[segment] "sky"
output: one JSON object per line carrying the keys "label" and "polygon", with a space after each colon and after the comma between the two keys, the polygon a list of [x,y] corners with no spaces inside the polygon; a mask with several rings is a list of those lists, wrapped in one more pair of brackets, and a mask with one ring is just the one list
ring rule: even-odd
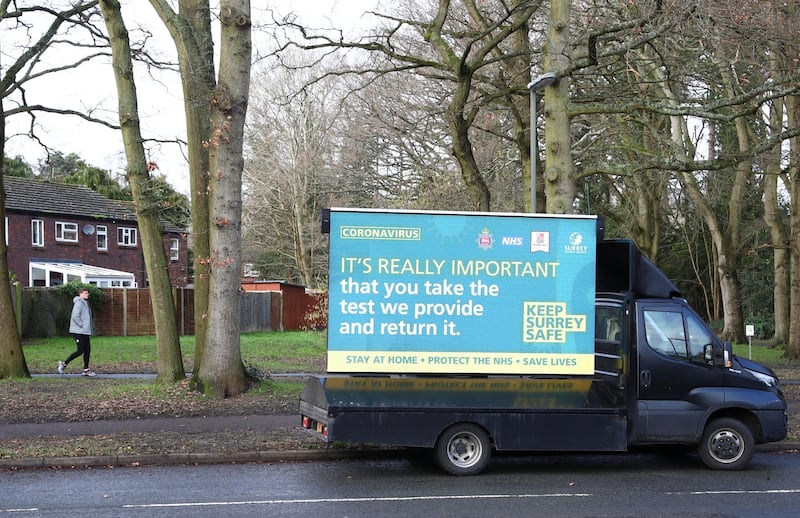
{"label": "sky", "polygon": [[[117,123],[117,97],[113,73],[106,59],[105,63],[88,63],[76,70],[59,72],[57,76],[31,83],[26,87],[28,103],[92,112],[95,116]],[[120,132],[76,117],[39,114],[36,120],[36,131],[49,147],[65,154],[76,153],[88,164],[111,171],[112,176],[121,177],[125,169],[125,156]],[[142,133],[147,138],[168,141],[178,139],[185,140],[182,92],[177,75],[164,73],[152,78],[139,67],[136,78]],[[289,0],[252,1],[253,17],[256,21],[271,8],[279,15],[294,13],[302,20],[318,26],[356,27],[365,20],[364,12],[378,5],[379,0],[309,0],[300,2]],[[155,162],[176,190],[189,195],[188,165],[180,147],[169,143],[145,145],[149,160]],[[136,24],[142,24],[154,33],[154,40],[163,57],[174,61],[174,48],[168,34],[146,0],[128,0],[122,2],[123,15],[130,32]],[[6,120],[6,157],[22,156],[36,171],[38,163],[47,156],[43,148],[25,136],[31,121],[26,115],[18,115]],[[55,65],[58,58],[45,56]]]}

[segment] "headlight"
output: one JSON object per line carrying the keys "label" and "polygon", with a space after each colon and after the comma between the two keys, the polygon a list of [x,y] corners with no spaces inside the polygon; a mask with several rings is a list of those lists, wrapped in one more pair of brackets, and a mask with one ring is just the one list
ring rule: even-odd
{"label": "headlight", "polygon": [[769,387],[777,386],[778,380],[774,377],[754,370],[746,369],[748,373],[749,373],[757,379],[759,380]]}

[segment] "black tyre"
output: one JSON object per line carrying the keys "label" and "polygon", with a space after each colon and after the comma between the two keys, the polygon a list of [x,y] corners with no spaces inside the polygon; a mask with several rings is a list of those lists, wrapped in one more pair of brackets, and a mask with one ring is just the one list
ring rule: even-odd
{"label": "black tyre", "polygon": [[476,425],[468,423],[460,423],[452,426],[443,432],[437,441],[435,448],[435,454],[436,460],[440,467],[451,474],[460,476],[473,475],[480,473],[486,466],[491,455],[491,443],[485,430]]}
{"label": "black tyre", "polygon": [[709,423],[704,432],[702,440],[698,447],[699,454],[703,461],[709,468],[717,470],[739,470],[746,466],[751,460],[754,453],[755,445],[752,433],[746,425],[736,419],[728,418],[720,418]]}

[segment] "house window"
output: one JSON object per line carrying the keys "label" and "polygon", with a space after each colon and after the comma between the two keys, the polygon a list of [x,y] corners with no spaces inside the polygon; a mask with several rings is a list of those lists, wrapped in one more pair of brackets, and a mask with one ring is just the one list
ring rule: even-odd
{"label": "house window", "polygon": [[39,247],[44,247],[44,220],[34,219],[31,222],[31,242],[32,246]]}
{"label": "house window", "polygon": [[107,227],[105,226],[98,225],[96,229],[97,247],[98,251],[104,251],[108,250],[108,242]]}
{"label": "house window", "polygon": [[137,229],[128,227],[120,227],[117,229],[118,237],[117,242],[119,246],[124,246],[133,247],[137,246]]}
{"label": "house window", "polygon": [[55,222],[55,235],[56,241],[78,243],[78,227],[77,223]]}
{"label": "house window", "polygon": [[173,237],[170,241],[170,260],[175,261],[179,261],[180,244],[179,239]]}

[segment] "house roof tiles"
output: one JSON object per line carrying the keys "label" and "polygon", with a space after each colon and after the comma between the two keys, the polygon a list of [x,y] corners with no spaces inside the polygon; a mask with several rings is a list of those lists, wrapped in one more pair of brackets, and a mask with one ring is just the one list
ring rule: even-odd
{"label": "house roof tiles", "polygon": [[[105,220],[136,222],[135,208],[131,202],[111,200],[84,186],[10,176],[4,176],[3,180],[6,193],[6,211],[10,211],[84,217]],[[165,223],[165,231],[170,232],[181,232],[182,230],[169,223]]]}

